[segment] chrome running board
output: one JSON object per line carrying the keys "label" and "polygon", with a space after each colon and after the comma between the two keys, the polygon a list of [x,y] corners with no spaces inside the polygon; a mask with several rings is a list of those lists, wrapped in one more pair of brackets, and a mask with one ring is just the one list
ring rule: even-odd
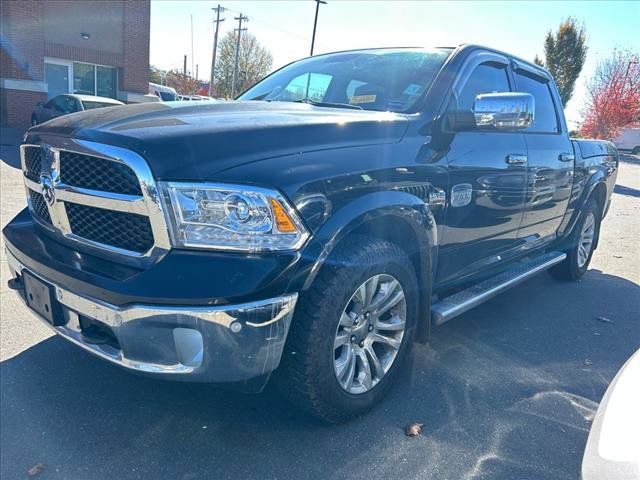
{"label": "chrome running board", "polygon": [[566,254],[561,252],[550,252],[532,260],[521,263],[510,269],[494,277],[488,279],[450,296],[442,299],[431,306],[432,324],[439,325],[473,308],[495,296],[533,276],[561,262],[566,258]]}

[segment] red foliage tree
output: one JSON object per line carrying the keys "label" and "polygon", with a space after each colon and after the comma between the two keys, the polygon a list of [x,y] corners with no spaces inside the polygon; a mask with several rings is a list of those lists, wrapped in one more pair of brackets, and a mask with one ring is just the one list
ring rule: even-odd
{"label": "red foliage tree", "polygon": [[584,120],[580,132],[581,136],[603,139],[613,139],[623,127],[640,120],[640,55],[633,52],[616,50],[611,57],[599,64],[594,75],[587,85],[587,104],[584,114]]}

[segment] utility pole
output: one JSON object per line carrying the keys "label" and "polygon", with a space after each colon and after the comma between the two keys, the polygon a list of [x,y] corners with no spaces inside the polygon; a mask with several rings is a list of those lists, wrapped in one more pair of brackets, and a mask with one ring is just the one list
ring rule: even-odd
{"label": "utility pole", "polygon": [[198,80],[198,75],[199,77],[198,72],[199,66],[197,63],[195,66],[195,79]]}
{"label": "utility pole", "polygon": [[313,56],[314,47],[316,31],[318,16],[319,8],[320,4],[326,4],[328,3],[324,0],[314,0],[316,3],[316,9],[314,22],[312,40],[310,54],[310,56]]}
{"label": "utility pole", "polygon": [[194,51],[193,30],[193,16],[191,13],[190,17],[191,27],[191,69],[190,74],[193,75],[194,71]]}
{"label": "utility pole", "polygon": [[185,53],[183,61],[183,75],[186,76],[187,68],[187,56]]}
{"label": "utility pole", "polygon": [[208,95],[211,96],[214,82],[215,72],[215,67],[217,50],[218,32],[220,23],[226,19],[220,17],[220,13],[224,12],[224,8],[219,5],[211,10],[213,10],[216,12],[215,28],[213,48],[209,89]]}
{"label": "utility pole", "polygon": [[241,13],[239,17],[234,17],[235,20],[238,20],[239,24],[238,28],[234,30],[238,33],[236,42],[235,57],[234,67],[232,79],[232,99],[235,98],[237,72],[238,68],[240,44],[242,31],[246,31],[248,29],[242,27],[242,22],[250,19]]}

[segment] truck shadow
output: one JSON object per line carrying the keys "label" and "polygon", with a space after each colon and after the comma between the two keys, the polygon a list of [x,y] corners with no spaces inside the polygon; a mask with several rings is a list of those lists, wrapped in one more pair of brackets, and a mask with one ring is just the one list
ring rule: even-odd
{"label": "truck shadow", "polygon": [[[438,478],[578,478],[582,453],[595,408],[616,371],[639,346],[640,286],[627,280],[591,269],[579,284],[559,284],[543,274],[433,331],[430,344],[415,346],[409,366],[390,395],[371,413],[345,425],[327,426],[310,419],[286,403],[270,386],[261,395],[246,395],[203,385],[162,382],[130,374],[96,359],[54,336],[1,363],[1,478],[27,478],[27,470],[37,463],[44,464],[43,478],[173,478],[177,479],[222,478]],[[414,420],[424,424],[424,435],[413,439],[404,436],[403,427]]]}

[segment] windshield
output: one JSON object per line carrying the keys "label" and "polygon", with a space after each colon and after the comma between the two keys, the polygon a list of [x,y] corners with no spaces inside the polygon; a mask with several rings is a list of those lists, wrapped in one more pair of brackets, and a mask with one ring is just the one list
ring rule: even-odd
{"label": "windshield", "polygon": [[275,72],[242,94],[237,100],[253,100],[321,103],[329,106],[358,107],[368,110],[404,112],[410,112],[418,100],[426,91],[452,50],[448,49],[427,50],[423,49],[397,49],[393,50],[377,50],[329,54],[298,61]]}
{"label": "windshield", "polygon": [[98,108],[109,107],[119,105],[115,103],[100,102],[94,101],[82,101],[83,106],[84,110],[88,110]]}

